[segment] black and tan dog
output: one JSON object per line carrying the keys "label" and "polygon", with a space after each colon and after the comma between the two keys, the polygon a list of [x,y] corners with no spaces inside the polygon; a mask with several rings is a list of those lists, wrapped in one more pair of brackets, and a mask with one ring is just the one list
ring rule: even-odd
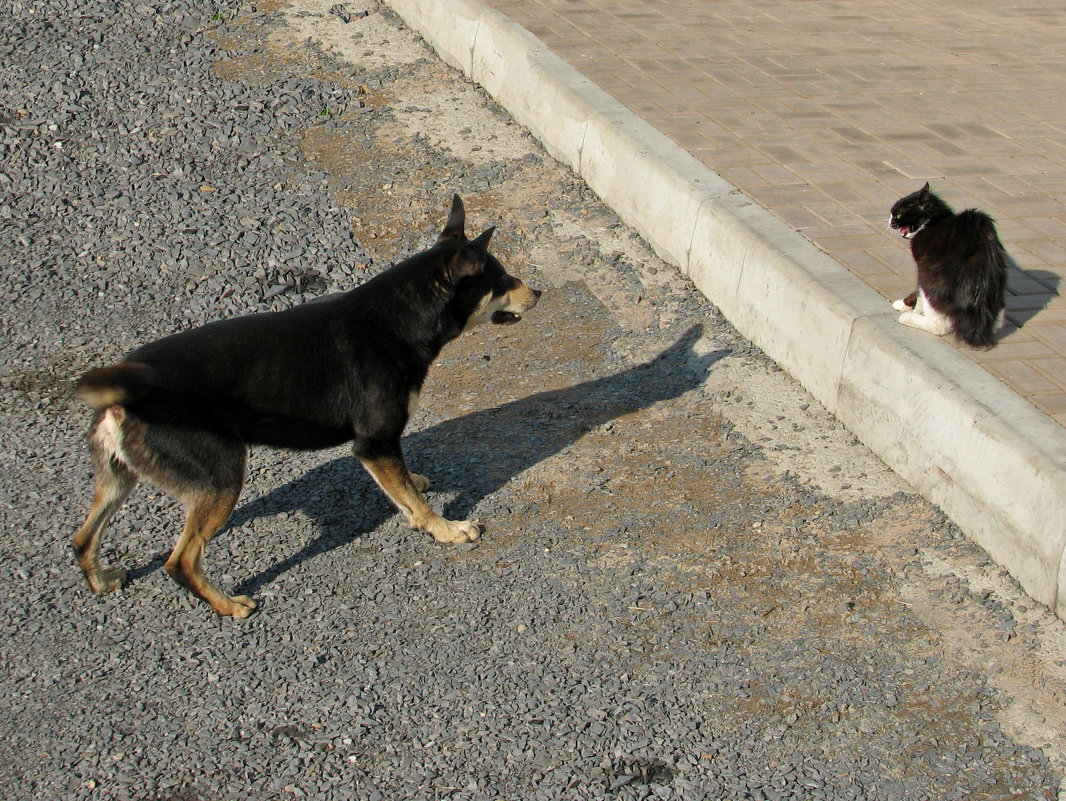
{"label": "black and tan dog", "polygon": [[541,295],[508,274],[488,249],[494,227],[470,241],[464,234],[465,211],[456,195],[446,227],[433,247],[396,265],[352,291],[285,310],[220,321],[173,335],[136,349],[122,363],[88,372],[79,380],[76,393],[96,411],[88,436],[94,469],[95,497],[86,521],[72,543],[89,585],[97,594],[121,588],[125,571],[98,565],[101,533],[142,476],[186,505],[185,527],[164,566],[173,578],[209,603],[219,614],[246,618],[256,605],[248,596],[228,597],[208,582],[200,570],[204,547],[231,515],[243,486],[249,445],[261,444],[294,449],[320,449],[352,441],[354,453],[412,526],[444,543],[475,541],[481,530],[475,522],[446,520],[434,513],[422,496],[430,482],[408,471],[401,448],[401,436],[415,408],[424,379],[444,344],[480,323],[516,323]]}

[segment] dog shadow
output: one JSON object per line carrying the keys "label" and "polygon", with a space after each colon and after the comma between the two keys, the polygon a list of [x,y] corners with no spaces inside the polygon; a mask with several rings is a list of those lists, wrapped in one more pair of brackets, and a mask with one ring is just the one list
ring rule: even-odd
{"label": "dog shadow", "polygon": [[[443,510],[446,518],[465,519],[481,500],[500,489],[515,476],[573,444],[586,433],[618,417],[679,396],[703,383],[710,368],[731,351],[719,350],[700,356],[693,351],[703,327],[694,325],[679,340],[651,360],[621,372],[562,389],[537,393],[497,407],[476,411],[409,434],[403,440],[408,462],[416,472],[424,464],[432,482],[431,492],[458,492]],[[297,511],[315,521],[316,537],[295,553],[241,583],[235,592],[252,595],[292,568],[323,553],[352,542],[398,513],[353,456],[334,459],[277,489],[236,509],[224,532],[265,516]]]}
{"label": "dog shadow", "polygon": [[1019,267],[1013,259],[1008,257],[1008,290],[1017,300],[1009,301],[1006,315],[1007,324],[1004,328],[1003,336],[1007,336],[1014,330],[1021,328],[1045,309],[1059,293],[1060,276],[1047,270],[1037,269],[1026,270]]}

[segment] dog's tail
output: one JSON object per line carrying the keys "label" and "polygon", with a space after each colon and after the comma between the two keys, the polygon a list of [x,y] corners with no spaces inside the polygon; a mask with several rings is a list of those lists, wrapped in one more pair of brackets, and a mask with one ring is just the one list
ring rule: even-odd
{"label": "dog's tail", "polygon": [[76,384],[75,393],[94,410],[101,410],[111,406],[124,404],[144,396],[153,388],[154,370],[149,365],[138,362],[124,362],[119,364],[93,370],[83,375]]}

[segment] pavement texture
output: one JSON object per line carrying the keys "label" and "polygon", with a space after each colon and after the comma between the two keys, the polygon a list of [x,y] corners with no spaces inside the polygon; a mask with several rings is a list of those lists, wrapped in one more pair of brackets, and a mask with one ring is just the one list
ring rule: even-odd
{"label": "pavement texture", "polygon": [[907,248],[885,224],[892,201],[929,181],[956,208],[979,206],[997,219],[1000,234],[1020,267],[1011,271],[1007,326],[997,349],[964,352],[1060,424],[1066,422],[1066,303],[1057,291],[1066,268],[1066,220],[1061,201],[1066,185],[1064,32],[1066,9],[1046,2],[1010,3],[951,1],[937,4],[877,2],[845,7],[835,2],[642,2],[638,0],[490,0],[487,5],[508,15],[546,43],[558,55],[890,300],[913,289],[914,267]]}
{"label": "pavement texture", "polygon": [[[866,4],[859,13],[834,3],[532,2],[457,0],[429,3],[396,0],[390,4],[450,62],[478,81],[650,242],[659,254],[685,272],[746,336],[750,336],[896,471],[946,512],[1039,600],[1063,614],[1061,579],[1066,530],[1066,437],[1062,404],[1065,358],[1059,234],[1064,223],[1056,198],[1066,176],[1066,155],[1058,138],[1063,113],[1053,100],[1064,75],[1058,57],[1064,12],[1029,3],[1008,10],[989,3],[945,3],[934,18],[920,5]],[[980,353],[900,327],[887,302],[912,287],[914,270],[907,245],[886,228],[890,204],[928,180],[956,208],[978,206],[993,215],[1016,264],[1011,270],[1008,321],[994,350]]]}

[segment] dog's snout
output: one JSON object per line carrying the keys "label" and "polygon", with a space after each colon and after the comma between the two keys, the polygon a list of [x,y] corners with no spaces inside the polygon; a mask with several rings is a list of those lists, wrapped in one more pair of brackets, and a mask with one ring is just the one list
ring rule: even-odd
{"label": "dog's snout", "polygon": [[512,296],[512,300],[520,305],[527,311],[536,306],[543,293],[541,290],[534,289],[525,284],[521,284],[519,289]]}

